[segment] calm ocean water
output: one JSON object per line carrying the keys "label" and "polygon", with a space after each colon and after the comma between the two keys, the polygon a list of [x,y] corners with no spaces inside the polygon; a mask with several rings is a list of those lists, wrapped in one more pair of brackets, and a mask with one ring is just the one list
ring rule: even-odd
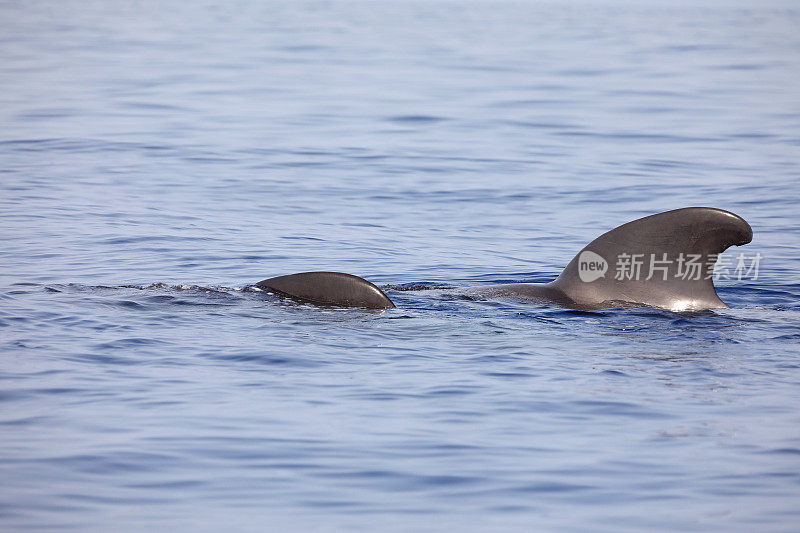
{"label": "calm ocean water", "polygon": [[[78,531],[797,531],[800,526],[800,281],[796,272],[800,232],[800,11],[789,2],[757,8],[717,1],[706,8],[625,3],[311,1],[307,2],[5,2],[0,10],[0,529]],[[729,253],[763,254],[758,279],[720,281],[719,293],[734,309],[688,315],[646,309],[581,312],[503,301],[473,301],[425,288],[552,280],[583,245],[611,227],[648,214],[695,204],[731,209],[752,223],[754,241]],[[399,308],[379,312],[313,308],[247,289],[266,277],[307,270],[338,270],[367,277],[384,288]]]}

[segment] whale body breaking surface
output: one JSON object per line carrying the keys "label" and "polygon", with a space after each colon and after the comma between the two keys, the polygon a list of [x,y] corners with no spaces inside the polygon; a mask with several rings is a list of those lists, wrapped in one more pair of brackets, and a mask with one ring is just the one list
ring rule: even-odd
{"label": "whale body breaking surface", "polygon": [[[482,298],[508,298],[540,303],[551,303],[567,308],[581,310],[595,310],[618,307],[651,307],[677,311],[697,311],[728,307],[717,295],[713,282],[714,265],[719,254],[731,246],[739,246],[751,242],[753,234],[750,225],[738,215],[721,209],[706,207],[689,207],[655,214],[626,223],[603,234],[584,247],[568,264],[554,281],[542,284],[509,284],[463,288],[462,293]],[[256,283],[256,287],[304,302],[325,306],[356,307],[375,309],[394,308],[395,304],[379,287],[361,277],[337,272],[314,271],[274,277]]]}

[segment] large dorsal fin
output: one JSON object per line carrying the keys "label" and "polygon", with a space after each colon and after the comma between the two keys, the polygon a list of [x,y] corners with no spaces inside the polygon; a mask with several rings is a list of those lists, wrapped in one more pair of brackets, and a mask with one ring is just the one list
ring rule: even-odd
{"label": "large dorsal fin", "polygon": [[[676,310],[694,310],[727,307],[717,296],[711,277],[716,256],[732,245],[743,245],[752,241],[752,229],[746,221],[731,212],[707,207],[691,207],[651,215],[622,225],[600,236],[585,247],[576,255],[550,287],[560,290],[580,308],[595,308],[610,307],[617,302]],[[640,263],[637,276],[636,263]],[[600,275],[605,263],[605,272]]]}

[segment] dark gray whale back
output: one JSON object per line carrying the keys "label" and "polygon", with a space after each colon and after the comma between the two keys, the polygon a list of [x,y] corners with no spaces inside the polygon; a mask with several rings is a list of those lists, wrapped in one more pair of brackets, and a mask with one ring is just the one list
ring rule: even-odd
{"label": "dark gray whale back", "polygon": [[[515,284],[469,288],[464,292],[484,297],[503,297],[542,302],[551,302],[569,308],[589,310],[616,307],[654,307],[680,311],[690,311],[728,307],[718,297],[712,281],[713,266],[717,256],[730,246],[748,244],[752,239],[752,229],[741,217],[724,210],[706,207],[691,207],[651,215],[622,225],[601,235],[581,250],[554,281],[546,284]],[[378,287],[360,277],[334,272],[308,272],[263,280],[255,285],[305,302],[322,305],[371,308],[391,308],[395,305]]]}

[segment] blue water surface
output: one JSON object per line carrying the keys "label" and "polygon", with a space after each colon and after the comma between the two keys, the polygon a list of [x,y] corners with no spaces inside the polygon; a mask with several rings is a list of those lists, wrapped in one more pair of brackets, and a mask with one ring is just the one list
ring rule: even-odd
{"label": "blue water surface", "polygon": [[[800,283],[796,268],[800,241],[800,10],[790,2],[693,4],[504,1],[82,2],[0,2],[0,528],[4,531],[797,531],[800,526]],[[610,228],[648,214],[695,204],[726,208],[748,219],[756,234],[751,245],[727,252],[763,255],[757,278],[720,280],[717,290],[733,309],[691,314],[639,309],[581,312],[509,301],[465,299],[447,287],[552,280],[583,245]],[[318,308],[254,291],[249,285],[267,277],[308,270],[336,270],[364,276],[384,288],[399,308],[382,311]]]}

